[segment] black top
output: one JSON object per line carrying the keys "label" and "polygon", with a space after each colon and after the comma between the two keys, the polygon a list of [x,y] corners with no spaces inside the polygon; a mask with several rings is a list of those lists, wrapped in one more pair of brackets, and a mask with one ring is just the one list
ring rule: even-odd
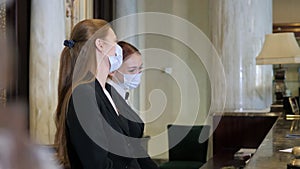
{"label": "black top", "polygon": [[72,169],[124,169],[128,168],[133,169],[158,169],[157,165],[149,158],[147,153],[141,144],[141,139],[136,139],[142,137],[144,128],[144,124],[137,114],[132,110],[114,88],[107,84],[105,89],[110,93],[119,113],[119,117],[116,113],[98,81],[92,82],[93,83],[79,85],[73,92],[68,107],[66,121],[67,125],[66,129],[67,139],[67,146],[70,163]]}

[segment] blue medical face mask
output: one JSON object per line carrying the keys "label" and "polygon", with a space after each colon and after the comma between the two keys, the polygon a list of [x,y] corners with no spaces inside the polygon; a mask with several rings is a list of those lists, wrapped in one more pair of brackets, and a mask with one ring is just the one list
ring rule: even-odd
{"label": "blue medical face mask", "polygon": [[122,49],[119,45],[116,45],[116,49],[115,56],[110,56],[108,57],[110,64],[110,73],[114,72],[115,71],[120,68],[123,62],[123,58]]}
{"label": "blue medical face mask", "polygon": [[120,72],[118,72],[122,74],[124,78],[124,82],[119,84],[124,90],[134,89],[138,87],[141,81],[141,77],[142,73],[134,74],[124,74]]}

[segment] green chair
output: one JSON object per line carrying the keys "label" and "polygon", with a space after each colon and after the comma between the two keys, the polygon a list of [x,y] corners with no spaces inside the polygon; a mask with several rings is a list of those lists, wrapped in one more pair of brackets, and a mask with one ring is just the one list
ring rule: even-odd
{"label": "green chair", "polygon": [[[210,126],[206,125],[192,126],[180,125],[176,125],[170,124],[167,126],[168,132],[169,156],[169,161],[160,165],[160,169],[198,169],[206,162],[208,143],[208,141]],[[202,139],[205,141],[201,143]]]}

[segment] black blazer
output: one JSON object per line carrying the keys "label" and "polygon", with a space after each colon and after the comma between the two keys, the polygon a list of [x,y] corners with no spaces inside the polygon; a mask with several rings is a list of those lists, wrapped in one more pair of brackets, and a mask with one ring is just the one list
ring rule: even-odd
{"label": "black blazer", "polygon": [[72,94],[68,107],[66,122],[66,130],[68,154],[71,166],[72,169],[124,169],[128,168],[133,169],[158,169],[157,165],[148,157],[146,152],[141,145],[140,139],[132,139],[135,138],[140,138],[143,133],[144,125],[142,121],[115,90],[111,86],[107,85],[106,88],[110,92],[118,110],[119,116],[116,113],[98,81],[87,84],[83,84],[76,87]]}

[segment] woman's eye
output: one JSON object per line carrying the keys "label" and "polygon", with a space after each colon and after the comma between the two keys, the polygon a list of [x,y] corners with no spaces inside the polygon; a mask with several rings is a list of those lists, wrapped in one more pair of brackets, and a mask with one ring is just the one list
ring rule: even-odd
{"label": "woman's eye", "polygon": [[127,71],[131,73],[135,71],[135,69],[128,69]]}

